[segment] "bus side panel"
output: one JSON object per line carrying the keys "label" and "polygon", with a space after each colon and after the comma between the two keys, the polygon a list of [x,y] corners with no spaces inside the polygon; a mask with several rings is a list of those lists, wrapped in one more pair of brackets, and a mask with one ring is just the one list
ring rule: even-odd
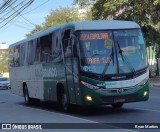
{"label": "bus side panel", "polygon": [[23,87],[22,83],[25,77],[25,73],[22,66],[21,68],[18,67],[13,67],[15,68],[10,68],[10,78],[11,92],[17,95],[23,96],[23,90],[22,85]]}
{"label": "bus side panel", "polygon": [[64,77],[65,79],[65,70],[64,65],[63,65],[59,63],[48,63],[47,65],[47,63],[43,65],[43,69],[45,69],[45,72],[43,76],[44,82],[44,99],[47,100],[53,101],[57,101],[57,83],[62,83],[65,88]]}
{"label": "bus side panel", "polygon": [[38,65],[34,65],[19,67],[11,68],[10,71],[10,77],[11,87],[11,91],[15,94],[22,96],[23,96],[23,83],[26,84],[28,89],[29,95],[31,98],[44,99],[43,94],[44,96],[43,85],[43,80],[42,76],[39,76],[43,74],[41,73],[42,69],[42,65],[40,64]]}
{"label": "bus side panel", "polygon": [[37,98],[43,100],[44,100],[44,95],[43,97],[44,93],[44,85],[43,80],[44,82],[42,72],[42,66],[43,68],[42,64],[38,64],[36,65],[32,65],[31,67],[31,71],[30,69],[31,73],[30,72],[31,77],[30,75],[32,81],[30,82],[34,83],[31,85],[35,87],[30,89],[34,91],[32,91],[32,96],[33,98]]}

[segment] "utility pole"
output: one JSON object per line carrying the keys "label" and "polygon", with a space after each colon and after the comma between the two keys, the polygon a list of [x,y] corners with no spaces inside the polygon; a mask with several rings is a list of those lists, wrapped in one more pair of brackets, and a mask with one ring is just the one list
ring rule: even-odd
{"label": "utility pole", "polygon": [[157,64],[156,67],[157,65],[156,76],[159,76],[159,61],[160,57],[159,59],[160,55],[159,57],[160,50],[159,49],[159,45],[157,43],[156,48],[156,60]]}

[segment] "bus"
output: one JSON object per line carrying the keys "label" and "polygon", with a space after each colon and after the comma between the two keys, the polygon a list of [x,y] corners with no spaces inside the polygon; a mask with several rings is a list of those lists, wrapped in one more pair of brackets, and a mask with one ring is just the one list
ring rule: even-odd
{"label": "bus", "polygon": [[49,101],[58,102],[61,106],[63,110],[69,110],[73,104],[83,106],[87,106],[110,105],[114,108],[121,108],[124,103],[128,103],[142,101],[147,101],[149,98],[149,87],[150,87],[148,79],[149,73],[146,54],[146,48],[144,39],[139,25],[132,21],[106,20],[96,20],[92,21],[73,22],[49,28],[48,29],[37,33],[23,40],[9,46],[9,69],[11,90],[13,94],[23,96],[26,104],[30,104],[34,102],[35,99],[45,101]]}

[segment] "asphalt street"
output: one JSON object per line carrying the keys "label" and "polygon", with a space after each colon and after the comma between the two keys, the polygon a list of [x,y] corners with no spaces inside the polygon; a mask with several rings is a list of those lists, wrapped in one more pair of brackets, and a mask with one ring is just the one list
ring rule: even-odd
{"label": "asphalt street", "polygon": [[[69,113],[66,113],[62,111],[56,103],[44,102],[39,103],[32,106],[26,106],[23,98],[13,94],[8,90],[0,90],[0,123],[56,123],[70,123],[70,124],[72,128],[73,123],[79,123],[82,127],[86,128],[84,124],[83,126],[81,123],[90,124],[90,126],[94,128],[96,125],[94,126],[93,123],[102,123],[108,126],[111,126],[111,128],[117,128],[115,129],[109,129],[109,132],[116,131],[116,132],[123,131],[156,131],[158,132],[160,129],[132,129],[124,128],[120,126],[117,126],[116,123],[120,124],[120,123],[128,125],[128,126],[134,124],[134,125],[138,125],[143,122],[143,125],[152,125],[150,124],[156,125],[156,123],[160,123],[160,95],[159,97],[160,91],[160,87],[152,87],[150,90],[150,97],[148,101],[144,102],[139,102],[126,104],[121,108],[123,109],[114,109],[110,106],[91,107],[87,108],[79,107],[74,107],[73,111]],[[107,132],[107,129],[103,130],[102,128],[98,129],[99,128],[93,129],[89,128],[84,130],[88,132],[93,131],[99,132],[103,131]],[[58,131],[63,131],[64,129],[56,129],[54,130]],[[67,129],[64,131],[73,131],[74,129],[71,130]],[[82,129],[78,130],[78,129],[75,131],[82,131]],[[44,130],[47,131],[52,131],[50,130]],[[112,123],[114,124],[109,124]]]}

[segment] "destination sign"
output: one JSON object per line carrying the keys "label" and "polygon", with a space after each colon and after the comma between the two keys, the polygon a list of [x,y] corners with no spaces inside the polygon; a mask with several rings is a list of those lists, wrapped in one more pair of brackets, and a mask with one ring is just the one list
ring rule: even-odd
{"label": "destination sign", "polygon": [[80,36],[80,40],[90,40],[103,39],[108,39],[108,33],[92,33],[88,34],[81,34]]}
{"label": "destination sign", "polygon": [[94,64],[105,63],[109,63],[113,60],[109,57],[104,57],[102,58],[96,57],[92,58],[87,58],[87,63],[90,64]]}

